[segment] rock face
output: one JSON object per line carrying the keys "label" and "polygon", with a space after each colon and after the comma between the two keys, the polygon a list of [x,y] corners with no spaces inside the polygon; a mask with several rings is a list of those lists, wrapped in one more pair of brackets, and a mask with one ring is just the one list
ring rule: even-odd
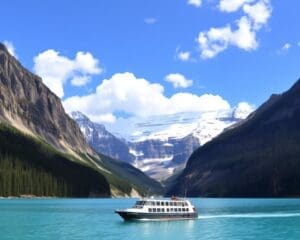
{"label": "rock face", "polygon": [[94,123],[88,119],[85,115],[79,112],[72,112],[71,115],[72,117],[78,124],[87,141],[94,150],[98,152],[116,159],[119,159],[129,163],[133,163],[134,157],[129,151],[129,148],[126,143],[116,137],[107,131],[104,126],[100,124]]}
{"label": "rock face", "polygon": [[[145,136],[137,138],[132,141],[128,141],[122,140],[110,133],[103,125],[91,122],[86,116],[79,112],[75,112],[71,113],[72,118],[76,120],[90,145],[98,152],[102,152],[108,156],[130,163],[135,167],[141,170],[151,177],[158,180],[163,180],[183,169],[187,160],[195,149],[209,141],[216,136],[221,133],[224,129],[241,120],[235,117],[235,111],[216,116],[210,113],[201,115],[201,117],[190,114],[184,117],[178,115],[165,117],[161,119],[157,117],[146,122],[138,124],[145,133]],[[180,118],[184,120],[178,128],[178,121]]]}
{"label": "rock face", "polygon": [[54,147],[64,152],[73,153],[78,152],[94,154],[85,140],[78,126],[65,112],[59,98],[50,91],[42,82],[41,78],[31,73],[21,66],[21,64],[12,56],[8,52],[5,46],[0,43],[0,120],[10,123],[13,126],[23,131],[43,138]]}
{"label": "rock face", "polygon": [[300,124],[300,80],[298,80],[294,86],[286,92],[280,95],[272,95],[272,97],[245,120],[240,123],[233,128],[226,131],[194,152],[190,158],[183,173],[175,180],[175,183],[169,191],[169,195],[175,194],[182,195],[187,191],[188,196],[227,197],[283,197],[300,196]]}
{"label": "rock face", "polygon": [[165,141],[155,139],[151,140],[147,140],[140,142],[134,142],[130,144],[131,153],[135,156],[135,161],[132,163],[135,167],[140,169],[152,177],[159,180],[163,180],[170,176],[176,172],[183,169],[187,160],[192,152],[199,146],[199,141],[192,134],[180,139],[169,139]]}

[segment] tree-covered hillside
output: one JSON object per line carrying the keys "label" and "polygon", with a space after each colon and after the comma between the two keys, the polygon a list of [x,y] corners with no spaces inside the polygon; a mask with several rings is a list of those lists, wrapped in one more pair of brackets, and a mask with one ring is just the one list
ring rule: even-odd
{"label": "tree-covered hillside", "polygon": [[99,196],[106,197],[110,196],[110,187],[105,177],[95,170],[90,167],[71,161],[71,157],[60,153],[43,141],[26,135],[15,129],[5,124],[0,124],[0,196],[17,196],[24,195],[47,196],[72,197],[80,197]]}

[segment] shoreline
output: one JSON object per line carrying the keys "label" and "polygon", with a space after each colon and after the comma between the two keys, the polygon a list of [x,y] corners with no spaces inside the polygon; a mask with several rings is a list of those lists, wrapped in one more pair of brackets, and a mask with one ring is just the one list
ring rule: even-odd
{"label": "shoreline", "polygon": [[7,196],[9,197],[0,196],[0,199],[57,199],[60,197],[52,196],[43,196],[27,195],[22,195],[18,196]]}

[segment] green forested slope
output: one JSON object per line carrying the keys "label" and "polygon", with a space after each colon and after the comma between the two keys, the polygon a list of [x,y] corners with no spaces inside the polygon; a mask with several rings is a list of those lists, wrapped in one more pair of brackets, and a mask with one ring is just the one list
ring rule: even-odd
{"label": "green forested slope", "polygon": [[0,196],[16,196],[25,195],[71,197],[77,197],[100,196],[106,197],[110,196],[110,188],[106,178],[97,171],[88,166],[82,165],[77,162],[73,162],[71,157],[60,153],[43,141],[24,134],[8,125],[1,123],[0,126]]}

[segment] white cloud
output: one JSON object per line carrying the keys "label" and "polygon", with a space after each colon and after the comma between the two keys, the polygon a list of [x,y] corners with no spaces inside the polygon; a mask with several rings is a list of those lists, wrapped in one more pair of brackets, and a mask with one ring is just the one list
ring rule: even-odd
{"label": "white cloud", "polygon": [[235,46],[241,49],[248,51],[253,50],[257,48],[258,44],[256,40],[256,33],[251,27],[251,23],[247,17],[243,17],[237,21],[237,30],[232,30],[231,26],[227,25],[227,26],[219,28],[212,28],[206,32],[200,32],[198,38],[198,42],[202,58],[205,59],[212,58],[229,47],[230,46]]}
{"label": "white cloud", "polygon": [[262,25],[266,24],[271,15],[272,9],[269,3],[270,2],[266,0],[262,0],[253,5],[245,4],[243,7],[243,11],[253,20],[255,29],[259,29]]}
{"label": "white cloud", "polygon": [[169,114],[184,112],[199,112],[216,111],[229,110],[230,106],[228,102],[217,95],[205,94],[200,96],[189,93],[178,93],[168,97],[164,95],[164,87],[161,85],[156,83],[152,83],[142,78],[136,78],[131,72],[114,74],[110,79],[103,80],[94,93],[84,96],[74,96],[66,99],[63,104],[67,112],[77,111],[81,111],[95,121],[108,121],[113,122],[116,118],[115,113],[122,112],[130,115],[131,116],[144,117],[156,115]]}
{"label": "white cloud", "polygon": [[188,0],[188,4],[191,5],[195,6],[196,7],[201,7],[202,3],[202,0]]}
{"label": "white cloud", "polygon": [[177,54],[177,58],[182,61],[189,61],[191,56],[191,53],[188,51],[179,51]]}
{"label": "white cloud", "polygon": [[64,91],[63,87],[65,83],[69,80],[71,80],[71,84],[75,86],[82,86],[88,83],[90,80],[91,75],[99,74],[103,71],[99,66],[99,61],[93,57],[91,53],[87,52],[77,52],[76,57],[73,59],[60,55],[60,53],[52,49],[49,49],[37,55],[34,59],[34,69],[35,73],[42,77],[43,81],[49,88],[52,91],[61,98],[64,96]]}
{"label": "white cloud", "polygon": [[237,105],[238,106],[234,108],[234,116],[235,118],[244,119],[251,113],[255,110],[255,106],[253,105],[248,104],[250,103],[245,102],[241,102]]}
{"label": "white cloud", "polygon": [[111,123],[111,124],[115,123],[117,119],[116,118],[112,113],[106,113],[108,114],[93,115],[94,116],[90,119],[95,122],[107,123]]}
{"label": "white cloud", "polygon": [[148,17],[150,18],[145,18],[144,21],[146,24],[155,24],[158,20],[159,19],[152,17]]}
{"label": "white cloud", "polygon": [[221,0],[219,4],[219,10],[227,12],[233,12],[242,9],[244,14],[240,19],[236,21],[236,26],[234,27],[230,24],[217,28],[213,27],[206,31],[200,32],[197,41],[199,45],[200,54],[203,59],[208,59],[214,57],[231,46],[234,46],[246,51],[254,50],[258,48],[257,32],[266,24],[272,13],[272,9],[269,0]]}
{"label": "white cloud", "polygon": [[90,82],[91,79],[90,76],[74,76],[71,81],[71,84],[74,86],[83,86]]}
{"label": "white cloud", "polygon": [[234,12],[240,9],[244,4],[253,2],[256,0],[220,0],[219,7],[220,10],[226,12]]}
{"label": "white cloud", "polygon": [[193,81],[191,80],[185,79],[187,78],[183,75],[179,73],[170,73],[172,74],[168,74],[165,78],[165,81],[172,83],[174,88],[185,88],[189,87],[193,85]]}
{"label": "white cloud", "polygon": [[7,49],[10,54],[16,58],[18,58],[17,54],[16,53],[15,48],[12,42],[10,41],[5,41],[3,42]]}

